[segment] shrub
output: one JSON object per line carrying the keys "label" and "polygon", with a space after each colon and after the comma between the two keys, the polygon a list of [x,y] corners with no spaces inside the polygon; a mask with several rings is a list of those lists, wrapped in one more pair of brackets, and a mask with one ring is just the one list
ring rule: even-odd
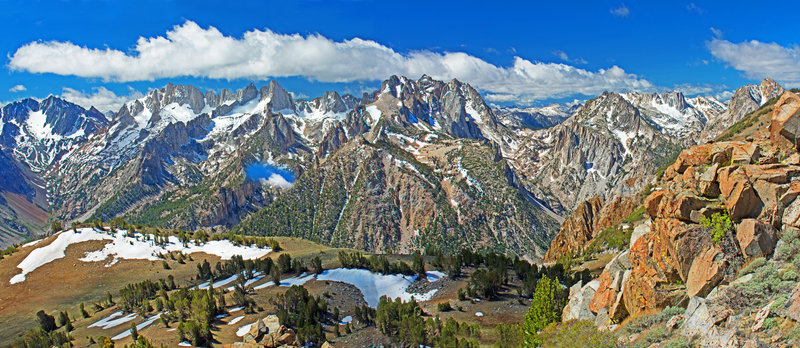
{"label": "shrub", "polygon": [[554,323],[544,328],[540,336],[541,340],[539,346],[550,347],[616,347],[616,340],[612,333],[604,331],[598,331],[592,322],[584,320],[585,321],[574,321],[567,323]]}
{"label": "shrub", "polygon": [[678,307],[668,307],[658,313],[645,314],[631,318],[622,329],[621,332],[626,335],[630,335],[642,332],[656,325],[667,321],[674,316],[684,313],[685,309]]}
{"label": "shrub", "polygon": [[739,271],[739,277],[751,273],[762,266],[766,263],[766,259],[764,257],[760,257],[753,260]]}
{"label": "shrub", "polygon": [[444,303],[439,303],[437,306],[438,311],[441,312],[445,312],[453,310],[449,302],[442,302]]}
{"label": "shrub", "polygon": [[673,338],[663,343],[663,347],[666,348],[689,348],[693,346],[690,343],[686,338],[682,336],[678,336],[678,337]]}
{"label": "shrub", "polygon": [[662,342],[667,339],[670,335],[669,331],[662,327],[657,327],[648,330],[643,333],[634,343],[631,347],[639,347],[643,348],[648,347],[656,343]]}
{"label": "shrub", "polygon": [[700,222],[706,228],[710,229],[712,234],[712,239],[716,245],[720,245],[719,244],[726,234],[728,232],[733,230],[733,223],[727,213],[723,212],[724,213],[714,213],[711,218],[703,217]]}
{"label": "shrub", "polygon": [[789,260],[792,256],[797,255],[800,250],[800,240],[796,231],[792,230],[785,231],[778,246],[775,252],[774,260],[781,261]]}

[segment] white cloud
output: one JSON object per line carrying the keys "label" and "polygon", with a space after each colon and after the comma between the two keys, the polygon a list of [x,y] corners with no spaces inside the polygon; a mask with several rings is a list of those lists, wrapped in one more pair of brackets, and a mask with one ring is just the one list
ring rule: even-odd
{"label": "white cloud", "polygon": [[102,86],[93,88],[91,93],[88,93],[67,87],[62,88],[61,98],[81,106],[87,109],[93,106],[102,112],[114,111],[118,111],[125,102],[142,97],[143,95],[141,92],[131,89],[128,95],[118,95]]}
{"label": "white cloud", "polygon": [[732,97],[734,95],[734,91],[726,90],[727,91],[722,91],[714,95],[715,98],[720,101],[725,102],[729,101]]}
{"label": "white cloud", "polygon": [[568,62],[576,64],[586,64],[588,63],[585,59],[581,58],[570,59],[566,52],[559,50],[553,52],[554,55],[558,57],[562,60]]}
{"label": "white cloud", "polygon": [[14,86],[9,89],[10,92],[20,92],[25,91],[28,89],[23,85],[19,84]]}
{"label": "white cloud", "polygon": [[617,8],[615,8],[610,10],[610,13],[616,16],[621,17],[628,17],[630,13],[630,12],[629,8],[625,5],[624,4]]}
{"label": "white cloud", "polygon": [[301,76],[313,81],[342,82],[382,80],[393,74],[403,75],[413,78],[426,74],[438,79],[450,80],[455,77],[491,94],[506,94],[515,96],[522,101],[566,96],[578,93],[590,95],[607,90],[629,90],[652,89],[651,83],[616,66],[590,71],[563,64],[536,62],[516,57],[512,65],[507,67],[497,66],[465,53],[453,52],[414,51],[403,54],[374,41],[357,38],[337,42],[320,35],[279,34],[269,30],[253,30],[246,32],[239,38],[224,35],[214,27],[202,28],[193,22],[188,21],[167,32],[165,36],[149,38],[140,37],[131,51],[82,47],[69,42],[45,41],[31,42],[19,48],[10,59],[9,68],[34,73],[50,73],[123,82],[187,76],[221,79],[249,78],[262,79],[278,77]]}
{"label": "white cloud", "polygon": [[775,43],[766,43],[754,40],[735,43],[725,40],[716,38],[706,44],[712,55],[744,74],[747,78],[760,80],[766,77],[770,77],[784,84],[792,86],[800,85],[800,47],[796,46],[790,47],[785,47]]}
{"label": "white cloud", "polygon": [[720,39],[723,37],[723,31],[714,27],[710,27],[710,29],[713,34],[715,38]]}

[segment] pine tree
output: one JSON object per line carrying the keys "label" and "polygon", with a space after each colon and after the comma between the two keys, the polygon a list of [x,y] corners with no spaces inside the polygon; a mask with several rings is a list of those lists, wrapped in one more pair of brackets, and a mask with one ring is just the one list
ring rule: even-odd
{"label": "pine tree", "polygon": [[39,324],[44,331],[49,332],[54,330],[57,328],[54,317],[45,313],[42,309],[36,313]]}
{"label": "pine tree", "polygon": [[413,253],[413,264],[412,268],[415,273],[417,273],[419,279],[427,279],[427,276],[425,270],[425,262],[421,254],[418,251]]}
{"label": "pine tree", "polygon": [[547,275],[543,275],[541,279],[537,282],[536,289],[529,310],[525,316],[523,324],[521,329],[522,333],[523,345],[532,347],[540,344],[538,334],[542,330],[551,323],[556,322],[560,319],[560,314],[564,304],[563,296],[561,294],[560,284],[557,277],[553,280],[549,279]]}
{"label": "pine tree", "polygon": [[86,311],[84,303],[81,303],[79,307],[81,314],[83,317],[84,318],[89,318],[90,316],[88,312]]}
{"label": "pine tree", "polygon": [[135,323],[131,323],[130,328],[131,336],[132,340],[136,341],[137,340],[139,336],[137,328]]}

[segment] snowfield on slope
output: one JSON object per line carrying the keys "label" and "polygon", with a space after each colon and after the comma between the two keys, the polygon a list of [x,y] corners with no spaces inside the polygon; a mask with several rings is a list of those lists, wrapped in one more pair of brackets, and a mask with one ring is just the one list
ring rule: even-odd
{"label": "snowfield on slope", "polygon": [[[429,301],[437,291],[437,289],[432,290],[424,294],[410,293],[405,290],[416,280],[417,276],[407,276],[399,274],[386,275],[378,273],[374,273],[364,269],[359,269],[337,268],[323,271],[320,275],[303,275],[281,281],[281,286],[302,285],[315,278],[321,281],[337,281],[347,283],[356,286],[362,293],[367,304],[372,308],[376,308],[381,297],[386,296],[392,299],[400,298],[404,301],[409,301],[413,298],[417,301]],[[445,274],[437,271],[426,272],[429,281],[434,282],[440,280]]]}
{"label": "snowfield on slope", "polygon": [[166,245],[162,246],[158,245],[152,240],[146,240],[142,234],[137,233],[132,237],[127,236],[128,232],[124,230],[119,230],[115,233],[89,228],[81,228],[76,231],[70,230],[58,233],[57,238],[49,244],[35,249],[17,266],[22,272],[12,277],[9,283],[16,284],[25,280],[27,274],[48,263],[65,257],[65,252],[68,246],[82,242],[96,240],[106,240],[111,241],[99,250],[88,252],[79,260],[85,262],[100,262],[112,257],[112,261],[105,266],[109,267],[122,259],[141,259],[154,261],[159,259],[157,255],[174,251],[178,251],[188,254],[200,252],[217,256],[226,260],[235,255],[240,255],[245,259],[256,259],[264,256],[271,252],[271,248],[258,248],[254,246],[237,246],[227,240],[211,241],[198,245],[191,241],[184,245],[176,236],[170,236]]}

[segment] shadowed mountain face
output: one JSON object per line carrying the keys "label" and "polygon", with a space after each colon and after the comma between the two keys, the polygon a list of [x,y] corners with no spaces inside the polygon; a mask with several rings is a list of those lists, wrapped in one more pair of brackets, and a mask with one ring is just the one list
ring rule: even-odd
{"label": "shadowed mountain face", "polygon": [[[520,109],[492,109],[473,87],[455,80],[446,83],[424,76],[417,81],[395,76],[383,82],[379,90],[358,97],[330,92],[312,100],[296,100],[275,81],[261,88],[251,85],[239,91],[201,92],[195,86],[169,85],[127,103],[108,120],[93,108],[88,110],[53,96],[41,102],[27,99],[3,107],[2,147],[8,158],[27,173],[29,182],[42,182],[43,210],[64,221],[120,217],[138,223],[177,228],[233,228],[242,233],[304,236],[325,243],[377,251],[412,251],[426,246],[488,248],[539,258],[555,234],[558,222],[579,203],[597,195],[613,196],[632,192],[644,185],[661,162],[686,145],[695,143],[706,126],[728,111],[726,105],[710,98],[685,98],[678,92],[660,94],[606,93],[581,105]],[[262,166],[290,176],[247,176],[247,169]],[[35,228],[21,234],[39,232]]]}

